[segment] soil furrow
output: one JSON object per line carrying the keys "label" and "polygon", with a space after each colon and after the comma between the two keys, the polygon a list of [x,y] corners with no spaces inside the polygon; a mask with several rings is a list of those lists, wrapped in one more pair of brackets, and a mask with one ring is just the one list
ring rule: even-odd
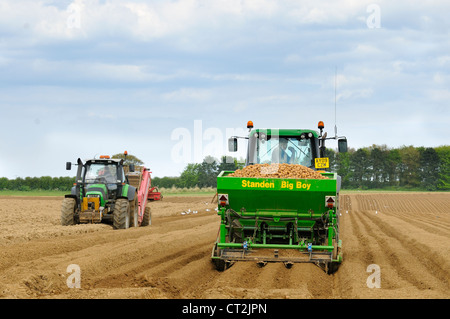
{"label": "soil furrow", "polygon": [[[266,298],[276,299],[285,298],[307,299],[352,298],[450,298],[450,252],[448,247],[450,224],[450,193],[369,193],[359,192],[340,195],[340,238],[343,244],[343,262],[336,274],[328,275],[314,264],[295,264],[289,270],[279,263],[270,263],[260,269],[254,262],[238,262],[223,272],[216,271],[210,257],[220,222],[210,197],[165,197],[163,201],[149,203],[152,209],[152,226],[116,231],[109,224],[66,226],[59,225],[61,198],[0,197],[0,298],[163,298],[167,299],[180,298],[193,299],[210,298],[239,299]],[[67,281],[72,273],[66,269],[71,263],[81,268],[81,289],[70,288]],[[379,265],[381,272],[381,289],[372,288],[367,284],[371,274],[367,269],[373,264]]]}

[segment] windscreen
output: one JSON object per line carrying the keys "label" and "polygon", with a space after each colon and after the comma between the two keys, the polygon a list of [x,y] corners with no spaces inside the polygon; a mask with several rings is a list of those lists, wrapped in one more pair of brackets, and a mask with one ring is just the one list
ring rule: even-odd
{"label": "windscreen", "polygon": [[260,133],[253,137],[249,144],[249,161],[253,164],[277,163],[298,164],[313,168],[313,161],[314,157],[313,152],[313,139],[305,138],[302,139],[300,136],[273,136],[262,134]]}
{"label": "windscreen", "polygon": [[117,165],[113,164],[99,163],[91,163],[86,165],[86,169],[85,180],[86,183],[100,183],[104,184],[109,183],[117,183]]}

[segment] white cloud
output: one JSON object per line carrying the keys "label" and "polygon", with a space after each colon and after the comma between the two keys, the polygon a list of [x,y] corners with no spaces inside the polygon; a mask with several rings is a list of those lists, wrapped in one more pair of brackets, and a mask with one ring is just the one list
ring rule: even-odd
{"label": "white cloud", "polygon": [[[223,34],[243,28],[252,28],[271,27],[288,23],[292,25],[319,24],[342,24],[353,19],[354,15],[364,9],[354,1],[318,3],[314,1],[301,2],[297,1],[253,0],[187,0],[150,2],[134,1],[116,1],[76,0],[63,7],[58,7],[51,3],[31,1],[5,1],[1,1],[0,25],[7,28],[10,32],[17,32],[17,26],[21,24],[26,25],[28,36],[32,36],[36,41],[95,38],[109,36],[130,37],[140,41],[147,41],[164,37],[203,37],[214,38],[211,31]],[[21,36],[27,36],[25,31]]]}
{"label": "white cloud", "polygon": [[184,88],[182,88],[175,91],[170,92],[162,94],[162,99],[169,101],[176,101],[180,102],[187,101],[206,101],[210,100],[213,96],[212,92],[210,90],[206,89]]}
{"label": "white cloud", "polygon": [[[450,100],[450,89],[431,89],[427,91],[427,96],[429,97],[430,101],[439,102],[446,102],[446,106]],[[450,112],[447,108],[447,117],[450,121]]]}

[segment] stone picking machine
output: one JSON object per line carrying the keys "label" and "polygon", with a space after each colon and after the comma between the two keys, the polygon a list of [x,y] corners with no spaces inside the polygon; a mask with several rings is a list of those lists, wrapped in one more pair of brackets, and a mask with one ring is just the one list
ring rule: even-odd
{"label": "stone picking machine", "polygon": [[[342,244],[339,234],[339,195],[341,179],[336,173],[324,171],[329,167],[329,160],[324,155],[325,139],[337,139],[339,152],[347,152],[347,141],[345,137],[326,137],[326,133],[322,134],[324,126],[322,120],[319,124],[320,132],[308,129],[253,129],[253,124],[250,120],[247,125],[249,129],[248,142],[247,156],[245,166],[268,163],[273,163],[274,153],[281,140],[287,141],[287,150],[291,158],[295,158],[295,162],[289,164],[300,164],[321,173],[327,179],[290,178],[230,177],[233,171],[221,171],[217,178],[218,214],[221,218],[217,239],[213,247],[211,257],[217,269],[223,271],[234,263],[241,261],[253,261],[262,266],[269,262],[283,262],[288,269],[295,263],[315,263],[329,274],[335,272],[342,260]],[[237,151],[237,137],[231,137],[229,141],[229,150],[233,152]]]}
{"label": "stone picking machine", "polygon": [[[124,159],[113,159],[107,155],[103,155],[98,158],[90,159],[84,162],[79,157],[76,164],[78,166],[76,180],[70,194],[65,195],[61,209],[61,222],[63,226],[86,223],[112,222],[113,229],[123,229],[134,227],[151,225],[151,211],[148,205],[148,195],[151,184],[150,171],[144,167],[137,167],[133,164],[124,165]],[[66,162],[66,169],[71,170],[72,162]],[[125,152],[125,159],[128,152]]]}

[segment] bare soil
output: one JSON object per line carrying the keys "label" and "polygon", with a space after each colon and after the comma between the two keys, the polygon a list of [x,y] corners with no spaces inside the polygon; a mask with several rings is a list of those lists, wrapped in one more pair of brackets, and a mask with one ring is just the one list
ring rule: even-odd
{"label": "bare soil", "polygon": [[[216,238],[220,221],[210,197],[166,197],[161,201],[150,203],[152,210],[152,226],[113,231],[111,224],[60,226],[61,197],[0,197],[0,298],[23,298],[27,299],[60,298],[66,299],[103,298],[204,299],[267,298],[271,299],[292,298],[324,299],[361,298],[378,299],[393,298],[448,299],[450,295],[450,193],[355,193],[340,196],[341,213],[340,220],[344,260],[338,271],[332,275],[327,275],[318,267],[312,264],[296,264],[289,270],[281,264],[269,264],[262,268],[251,262],[237,263],[223,272],[216,271],[210,259],[212,247]],[[69,288],[66,281],[72,273],[66,269],[71,264],[79,265],[81,272],[81,288]],[[369,288],[370,265],[377,265],[380,270],[380,288]]]}

